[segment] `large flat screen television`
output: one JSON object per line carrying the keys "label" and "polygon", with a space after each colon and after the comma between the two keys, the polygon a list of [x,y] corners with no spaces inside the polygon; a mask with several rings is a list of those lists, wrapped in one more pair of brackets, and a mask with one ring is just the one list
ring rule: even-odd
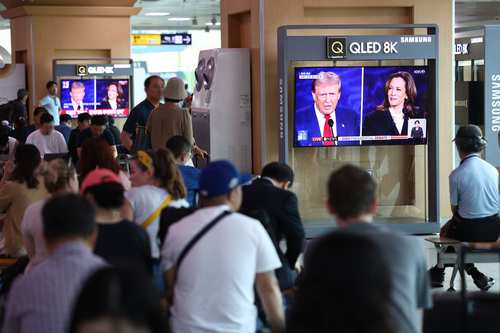
{"label": "large flat screen television", "polygon": [[62,113],[71,115],[73,118],[77,118],[79,113],[87,112],[91,115],[111,115],[117,117],[127,117],[129,114],[129,79],[90,79],[88,80],[61,80],[61,95]]}
{"label": "large flat screen television", "polygon": [[427,143],[427,113],[429,82],[429,66],[398,66],[380,67],[299,67],[295,68],[295,88],[294,147],[343,145],[341,146],[366,145],[415,145]]}

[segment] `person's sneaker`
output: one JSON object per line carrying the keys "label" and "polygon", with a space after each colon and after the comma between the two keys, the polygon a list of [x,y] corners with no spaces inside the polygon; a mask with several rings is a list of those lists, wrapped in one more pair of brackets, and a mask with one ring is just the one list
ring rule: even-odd
{"label": "person's sneaker", "polygon": [[444,277],[445,276],[444,269],[438,268],[437,266],[433,266],[429,271],[431,282],[431,286],[434,288],[444,287]]}
{"label": "person's sneaker", "polygon": [[489,290],[493,285],[494,285],[495,281],[493,278],[485,276],[484,274],[480,273],[482,275],[474,278],[474,283],[480,290],[485,291]]}

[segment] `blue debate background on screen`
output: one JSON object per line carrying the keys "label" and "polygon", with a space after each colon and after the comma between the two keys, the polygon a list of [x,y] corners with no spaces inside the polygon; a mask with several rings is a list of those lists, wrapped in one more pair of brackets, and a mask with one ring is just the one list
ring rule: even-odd
{"label": "blue debate background on screen", "polygon": [[70,90],[71,84],[76,81],[83,83],[85,87],[85,94],[82,102],[85,108],[94,109],[94,99],[95,95],[94,88],[94,80],[61,80],[61,97],[62,109],[73,109],[71,105],[71,99]]}
{"label": "blue debate background on screen", "polygon": [[[417,92],[416,100],[414,105],[422,111],[424,120],[427,116],[429,93],[429,66],[381,66],[379,67],[299,67],[295,68],[295,110],[296,116],[298,110],[311,106],[314,102],[311,92],[313,78],[304,79],[299,78],[300,75],[316,75],[320,72],[333,72],[341,76],[341,96],[337,106],[350,109],[360,115],[360,117],[362,112],[361,122],[363,122],[366,115],[375,110],[377,106],[383,103],[384,99],[384,86],[389,76],[394,73],[401,71],[409,72],[414,80],[416,86]],[[294,147],[323,145],[321,142],[310,142],[312,136],[304,128],[303,124],[297,124],[297,118],[295,118],[295,128]],[[393,141],[391,144],[426,144],[426,139],[421,142],[410,142],[409,140]],[[352,141],[344,141],[338,144],[349,145],[358,145],[359,141],[354,140]],[[365,144],[372,144],[367,138]],[[387,142],[382,142],[373,144],[383,144]],[[300,125],[298,129],[296,125]]]}
{"label": "blue debate background on screen", "polygon": [[365,67],[364,74],[364,104],[363,111],[364,115],[374,110],[379,105],[383,103],[384,99],[384,86],[389,76],[394,73],[401,71],[407,71],[414,79],[417,90],[417,97],[415,102],[415,106],[419,107],[426,115],[428,103],[429,75],[429,68],[426,66],[396,66],[392,67]]}
{"label": "blue debate background on screen", "polygon": [[340,106],[354,110],[359,115],[361,111],[361,101],[362,83],[361,79],[362,69],[359,67],[346,68],[334,67],[336,68],[328,67],[326,68],[296,68],[295,74],[296,90],[296,94],[295,109],[298,110],[302,108],[313,104],[314,102],[311,92],[313,79],[299,79],[300,73],[308,72],[312,75],[315,75],[322,71],[327,72],[333,72],[341,76],[341,96],[337,106]]}
{"label": "blue debate background on screen", "polygon": [[97,79],[96,82],[96,89],[97,93],[96,98],[96,104],[99,105],[103,100],[106,96],[106,86],[111,82],[115,82],[119,84],[123,91],[123,95],[121,97],[124,103],[128,105],[129,100],[129,80],[127,79],[123,79],[119,80],[115,79]]}

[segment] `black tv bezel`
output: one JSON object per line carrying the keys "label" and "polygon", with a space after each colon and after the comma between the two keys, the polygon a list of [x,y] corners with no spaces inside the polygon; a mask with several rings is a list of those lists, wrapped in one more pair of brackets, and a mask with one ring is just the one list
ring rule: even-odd
{"label": "black tv bezel", "polygon": [[[385,66],[313,66],[301,66],[293,67],[294,74],[293,87],[293,128],[292,149],[317,148],[321,147],[326,148],[331,147],[329,148],[347,147],[345,148],[356,147],[361,147],[394,146],[428,146],[428,123],[426,127],[426,131],[425,142],[413,144],[406,143],[396,144],[391,144],[389,145],[385,143],[377,144],[372,143],[370,144],[363,144],[362,139],[360,144],[354,145],[343,145],[327,146],[321,145],[299,146],[295,145],[296,139],[296,118],[297,110],[296,106],[297,88],[296,80],[298,68],[304,69],[311,68],[315,69],[320,68],[329,68],[333,69],[338,68],[377,68],[400,67],[425,67],[428,72],[431,66],[427,65],[389,65]],[[432,78],[428,77],[428,85],[430,89],[430,82]],[[363,119],[361,119],[360,123],[361,129],[363,125]],[[419,118],[412,118],[415,119],[421,119]],[[369,141],[368,139],[363,141]],[[428,120],[427,116],[425,119]],[[429,102],[429,97],[427,99]],[[429,88],[428,93],[429,95]]]}

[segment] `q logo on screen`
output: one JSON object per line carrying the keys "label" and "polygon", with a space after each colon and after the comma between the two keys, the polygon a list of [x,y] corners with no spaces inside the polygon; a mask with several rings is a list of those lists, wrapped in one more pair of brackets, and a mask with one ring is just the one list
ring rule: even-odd
{"label": "q logo on screen", "polygon": [[87,65],[78,65],[76,66],[77,68],[77,75],[82,76],[83,76],[87,75]]}
{"label": "q logo on screen", "polygon": [[343,47],[341,43],[337,41],[332,44],[332,52],[333,52],[337,54],[342,53],[343,51]]}
{"label": "q logo on screen", "polygon": [[334,59],[346,59],[347,57],[347,37],[327,37],[327,58]]}

